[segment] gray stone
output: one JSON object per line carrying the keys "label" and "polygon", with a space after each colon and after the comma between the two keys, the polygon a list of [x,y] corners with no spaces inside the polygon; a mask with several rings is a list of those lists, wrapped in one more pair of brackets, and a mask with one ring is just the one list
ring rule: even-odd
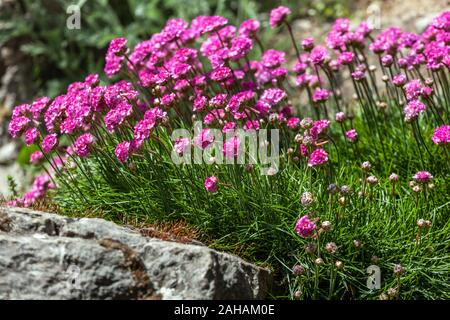
{"label": "gray stone", "polygon": [[8,208],[0,207],[0,299],[209,299],[264,299],[271,283],[271,273],[267,270],[248,263],[233,255],[215,251],[205,246],[164,241],[158,239],[145,237],[138,232],[101,219],[81,218],[77,219],[20,208]]}
{"label": "gray stone", "polygon": [[13,141],[11,141],[3,145],[0,145],[0,165],[7,164],[13,162],[17,157],[18,152],[17,149],[17,144]]}

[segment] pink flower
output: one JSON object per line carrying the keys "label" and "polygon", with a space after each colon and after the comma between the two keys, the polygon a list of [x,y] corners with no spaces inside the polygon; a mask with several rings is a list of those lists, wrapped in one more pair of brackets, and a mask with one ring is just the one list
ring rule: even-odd
{"label": "pink flower", "polygon": [[265,51],[261,58],[261,62],[264,67],[269,68],[276,68],[286,61],[285,58],[285,54],[284,52],[272,49],[268,49],[270,50]]}
{"label": "pink flower", "polygon": [[228,23],[228,21],[226,18],[219,16],[199,16],[194,19],[193,19],[191,24],[191,28],[196,29],[202,34],[205,33],[213,32],[217,31]]}
{"label": "pink flower", "polygon": [[326,151],[322,149],[315,149],[310,156],[308,160],[308,166],[311,167],[319,166],[325,164],[328,160],[328,155]]}
{"label": "pink flower", "polygon": [[400,87],[407,83],[407,79],[406,75],[402,74],[399,74],[394,76],[392,81],[395,86]]}
{"label": "pink flower", "polygon": [[393,62],[393,58],[392,56],[388,54],[388,55],[383,56],[381,59],[381,64],[385,67],[389,67],[391,66]]}
{"label": "pink flower", "polygon": [[232,40],[231,45],[230,52],[229,50],[228,56],[231,60],[236,61],[245,57],[251,50],[253,46],[253,41],[249,38],[245,36],[240,36]]}
{"label": "pink flower", "polygon": [[111,41],[109,45],[108,51],[110,51],[116,55],[119,55],[117,56],[124,54],[127,50],[126,43],[127,45],[127,39],[125,38],[116,38]]}
{"label": "pink flower", "polygon": [[211,144],[212,144],[215,138],[210,129],[206,128],[207,129],[202,129],[202,130],[199,135],[197,135],[194,139],[194,144],[198,147],[202,149],[208,148],[207,147]]}
{"label": "pink flower", "polygon": [[286,97],[286,93],[284,90],[276,88],[270,88],[265,90],[261,96],[260,102],[261,101],[270,105],[270,106],[274,106],[276,105],[280,102]]}
{"label": "pink flower", "polygon": [[214,176],[209,176],[211,177],[207,177],[204,182],[204,186],[207,191],[208,192],[213,193],[217,192],[218,186],[218,179]]}
{"label": "pink flower", "polygon": [[424,171],[418,171],[413,177],[413,178],[416,182],[423,183],[427,182],[432,179],[433,179],[433,177],[430,172]]}
{"label": "pink flower", "polygon": [[34,164],[38,164],[43,158],[44,156],[42,152],[40,151],[34,151],[30,156],[30,163]]}
{"label": "pink flower", "polygon": [[249,120],[247,121],[246,121],[243,127],[243,128],[245,131],[252,130],[259,130],[259,121],[257,120]]}
{"label": "pink flower", "polygon": [[356,129],[351,129],[346,132],[345,133],[346,138],[351,142],[357,142],[358,140],[358,135],[356,131]]}
{"label": "pink flower", "polygon": [[127,161],[129,156],[130,146],[130,142],[126,141],[122,142],[123,143],[118,144],[115,150],[115,154],[119,162],[123,163]]}
{"label": "pink flower", "polygon": [[118,39],[113,39],[110,43],[105,59],[105,64],[104,71],[106,75],[110,78],[119,72],[121,68],[122,62],[125,58],[124,55],[127,49],[126,46],[126,39],[122,38],[116,38]]}
{"label": "pink flower", "polygon": [[29,128],[25,133],[25,142],[27,146],[31,145],[37,142],[38,142],[40,136],[38,130],[35,128]]}
{"label": "pink flower", "polygon": [[75,142],[73,148],[75,153],[79,156],[83,158],[84,158],[88,157],[91,151],[91,147],[94,142],[94,137],[89,133],[85,133],[78,137]]}
{"label": "pink flower", "polygon": [[308,52],[312,50],[314,47],[314,38],[313,38],[309,37],[311,38],[306,38],[302,40],[301,45],[304,50]]}
{"label": "pink flower", "polygon": [[22,116],[20,116],[14,117],[14,115],[9,124],[8,130],[10,134],[13,138],[15,138],[19,137],[28,126],[31,121],[31,120],[26,117]]}
{"label": "pink flower", "polygon": [[210,74],[210,78],[215,81],[221,82],[231,78],[232,74],[232,72],[230,68],[226,67],[221,67],[214,69]]}
{"label": "pink flower", "polygon": [[317,88],[314,93],[313,96],[313,101],[316,102],[323,102],[327,101],[330,95],[329,91],[325,89]]}
{"label": "pink flower", "polygon": [[327,49],[321,46],[317,46],[311,51],[310,58],[312,64],[316,65],[320,65],[324,63],[329,57],[327,50]]}
{"label": "pink flower", "polygon": [[238,156],[240,143],[240,138],[237,136],[233,136],[225,141],[223,147],[223,152],[226,158],[230,160],[237,156]]}
{"label": "pink flower", "polygon": [[422,92],[422,84],[420,80],[416,79],[415,79],[413,80],[412,80],[405,85],[404,88],[406,95],[408,101],[417,99],[418,98],[419,98]]}
{"label": "pink flower", "polygon": [[297,117],[290,117],[289,119],[288,117],[287,123],[287,127],[291,129],[295,129],[299,126],[300,122],[300,119]]}
{"label": "pink flower", "polygon": [[353,52],[351,51],[344,51],[346,52],[342,52],[339,57],[339,61],[343,64],[349,64],[353,61],[355,56]]}
{"label": "pink flower", "polygon": [[259,21],[251,19],[248,19],[241,23],[239,30],[239,35],[252,36],[259,30],[260,26],[260,25]]}
{"label": "pink flower", "polygon": [[50,100],[48,97],[42,97],[37,99],[32,103],[31,107],[31,111],[33,116],[33,119],[38,120],[45,109]]}
{"label": "pink flower", "polygon": [[305,215],[298,219],[296,223],[295,228],[295,232],[300,236],[304,238],[307,238],[311,236],[316,229],[317,227],[313,221],[311,221],[308,215]]}
{"label": "pink flower", "polygon": [[335,118],[338,123],[344,122],[346,120],[346,116],[344,112],[338,112],[337,114],[336,112]]}
{"label": "pink flower", "polygon": [[278,26],[285,20],[287,16],[291,14],[291,10],[288,8],[283,6],[279,6],[271,11],[270,16],[270,25],[273,29],[274,28]]}
{"label": "pink flower", "polygon": [[405,116],[405,121],[407,122],[411,122],[417,119],[419,115],[425,111],[427,106],[420,101],[418,100],[410,100],[407,105],[404,107],[403,112]]}
{"label": "pink flower", "polygon": [[445,145],[449,143],[450,143],[450,125],[443,125],[440,127],[436,128],[432,137],[432,141],[437,145]]}
{"label": "pink flower", "polygon": [[205,96],[199,95],[195,97],[193,104],[193,111],[196,112],[202,110],[205,106],[207,102],[207,98]]}
{"label": "pink flower", "polygon": [[174,145],[174,149],[177,154],[181,156],[187,151],[190,146],[190,142],[189,138],[177,138]]}
{"label": "pink flower", "polygon": [[228,122],[226,123],[225,123],[222,129],[222,132],[225,133],[233,131],[236,127],[236,123],[234,122]]}
{"label": "pink flower", "polygon": [[[330,122],[329,120],[316,120],[312,125],[311,130],[310,128],[310,133],[314,140],[317,140],[321,135],[325,135],[327,133]],[[304,118],[305,122],[308,122],[308,120]]]}
{"label": "pink flower", "polygon": [[42,144],[42,148],[43,150],[46,154],[50,152],[58,145],[58,141],[57,136],[56,134],[49,134],[43,139]]}

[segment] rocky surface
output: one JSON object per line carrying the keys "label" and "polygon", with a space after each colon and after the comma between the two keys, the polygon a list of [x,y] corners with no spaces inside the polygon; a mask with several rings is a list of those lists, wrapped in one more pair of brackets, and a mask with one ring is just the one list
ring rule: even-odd
{"label": "rocky surface", "polygon": [[0,207],[0,299],[261,299],[265,297],[271,282],[271,275],[269,271],[248,263],[235,256],[215,251],[202,245],[183,244],[145,237],[137,232],[101,219],[84,218],[76,219],[19,208],[10,208]]}

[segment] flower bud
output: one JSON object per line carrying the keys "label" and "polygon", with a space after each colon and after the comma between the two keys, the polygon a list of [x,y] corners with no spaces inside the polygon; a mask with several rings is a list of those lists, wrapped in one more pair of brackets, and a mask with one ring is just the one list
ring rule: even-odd
{"label": "flower bud", "polygon": [[404,272],[404,268],[399,264],[395,264],[393,269],[394,275],[399,276]]}
{"label": "flower bud", "polygon": [[395,288],[389,288],[387,292],[387,294],[390,298],[394,298],[397,294],[397,289]]}
{"label": "flower bud", "polygon": [[335,194],[339,192],[339,189],[337,185],[335,184],[330,184],[327,189],[330,194]]}
{"label": "flower bud", "polygon": [[324,264],[324,262],[322,258],[319,258],[315,259],[314,263],[318,266],[319,266]]}
{"label": "flower bud", "polygon": [[300,265],[294,265],[293,270],[292,268],[292,273],[297,276],[305,274],[306,271],[305,268]]}
{"label": "flower bud", "polygon": [[366,181],[371,185],[375,185],[379,182],[378,181],[377,177],[373,176],[368,176],[370,177],[367,177]]}
{"label": "flower bud", "polygon": [[336,252],[338,249],[337,245],[333,242],[330,242],[326,244],[325,248],[328,253],[332,254],[336,253]]}
{"label": "flower bud", "polygon": [[311,254],[315,252],[316,250],[316,245],[313,243],[306,243],[304,247],[306,252]]}
{"label": "flower bud", "polygon": [[345,266],[344,265],[342,261],[337,261],[336,260],[335,265],[337,269],[341,269]]}
{"label": "flower bud", "polygon": [[301,204],[306,207],[309,207],[314,201],[314,197],[312,193],[310,192],[304,192],[301,197]]}
{"label": "flower bud", "polygon": [[360,249],[362,246],[362,245],[361,241],[357,240],[353,240],[353,245],[356,249]]}
{"label": "flower bud", "polygon": [[325,231],[330,231],[331,229],[331,222],[329,221],[323,221],[321,225],[321,228]]}
{"label": "flower bud", "polygon": [[389,176],[389,181],[394,184],[397,182],[398,182],[399,178],[399,176],[397,174],[393,173]]}
{"label": "flower bud", "polygon": [[367,172],[370,171],[371,167],[371,163],[368,161],[364,161],[366,162],[363,162],[361,166],[362,170]]}
{"label": "flower bud", "polygon": [[343,185],[340,189],[340,193],[343,195],[349,195],[351,191],[351,190],[347,185]]}

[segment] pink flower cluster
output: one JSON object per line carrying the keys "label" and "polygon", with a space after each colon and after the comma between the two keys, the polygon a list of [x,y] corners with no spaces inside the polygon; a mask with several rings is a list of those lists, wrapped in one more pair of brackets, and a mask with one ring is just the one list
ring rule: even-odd
{"label": "pink flower cluster", "polygon": [[308,215],[305,215],[298,219],[296,223],[295,228],[295,232],[300,236],[304,238],[307,238],[311,236],[316,228],[317,228],[316,224],[312,221],[310,219]]}

